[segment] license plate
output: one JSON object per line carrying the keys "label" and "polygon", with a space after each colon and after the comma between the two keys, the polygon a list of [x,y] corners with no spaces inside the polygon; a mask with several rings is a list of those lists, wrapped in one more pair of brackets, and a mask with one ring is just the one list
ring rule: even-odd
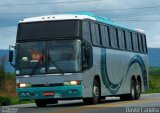
{"label": "license plate", "polygon": [[46,96],[53,96],[55,94],[52,92],[44,92],[43,95]]}

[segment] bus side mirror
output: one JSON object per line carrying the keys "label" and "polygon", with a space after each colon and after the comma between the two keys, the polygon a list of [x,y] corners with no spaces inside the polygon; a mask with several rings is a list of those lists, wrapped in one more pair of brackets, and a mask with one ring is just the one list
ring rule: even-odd
{"label": "bus side mirror", "polygon": [[14,67],[16,66],[12,63],[13,61],[13,52],[12,48],[15,48],[15,46],[11,46],[10,44],[9,49],[9,61],[12,66]]}
{"label": "bus side mirror", "polygon": [[13,51],[11,50],[9,50],[9,62],[12,63],[13,61]]}

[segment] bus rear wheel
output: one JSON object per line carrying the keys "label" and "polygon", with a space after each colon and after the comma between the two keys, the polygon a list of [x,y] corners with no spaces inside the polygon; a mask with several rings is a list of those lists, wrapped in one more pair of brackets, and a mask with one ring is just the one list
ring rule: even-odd
{"label": "bus rear wheel", "polygon": [[135,86],[135,100],[138,100],[140,98],[141,92],[141,84],[137,79]]}
{"label": "bus rear wheel", "polygon": [[137,79],[136,81],[132,80],[131,93],[131,100],[138,100],[140,98],[141,92],[141,86],[139,81]]}
{"label": "bus rear wheel", "polygon": [[95,79],[93,83],[92,94],[92,98],[84,98],[83,100],[85,104],[95,104],[99,103],[100,99],[100,88],[99,84],[96,79]]}
{"label": "bus rear wheel", "polygon": [[131,87],[130,94],[125,94],[120,96],[120,99],[123,100],[138,100],[140,98],[141,92],[141,85],[139,81],[138,80],[136,81],[132,79],[131,82]]}

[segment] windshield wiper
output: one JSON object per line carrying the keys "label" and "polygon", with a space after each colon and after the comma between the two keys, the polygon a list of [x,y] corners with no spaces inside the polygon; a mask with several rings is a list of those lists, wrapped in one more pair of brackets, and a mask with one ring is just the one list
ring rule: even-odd
{"label": "windshield wiper", "polygon": [[53,60],[50,55],[50,53],[48,53],[49,57],[48,55],[49,59],[50,62],[51,60],[51,63],[57,68],[55,69],[59,69],[58,70],[61,74],[65,74],[64,73],[61,69]]}

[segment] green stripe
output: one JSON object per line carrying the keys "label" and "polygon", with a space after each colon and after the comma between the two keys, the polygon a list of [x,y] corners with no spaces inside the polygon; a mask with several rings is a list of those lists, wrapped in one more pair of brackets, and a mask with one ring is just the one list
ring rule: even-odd
{"label": "green stripe", "polygon": [[133,64],[138,63],[141,68],[143,79],[145,83],[144,84],[146,90],[147,87],[147,75],[145,65],[143,60],[139,55],[135,55],[131,60],[128,66],[126,73],[122,78],[118,84],[115,84],[110,81],[109,76],[107,71],[107,67],[106,54],[106,49],[102,48],[101,51],[101,70],[102,80],[106,88],[108,88],[108,89],[112,94],[116,94],[120,88],[121,84],[122,86],[123,81],[125,82],[130,68]]}

